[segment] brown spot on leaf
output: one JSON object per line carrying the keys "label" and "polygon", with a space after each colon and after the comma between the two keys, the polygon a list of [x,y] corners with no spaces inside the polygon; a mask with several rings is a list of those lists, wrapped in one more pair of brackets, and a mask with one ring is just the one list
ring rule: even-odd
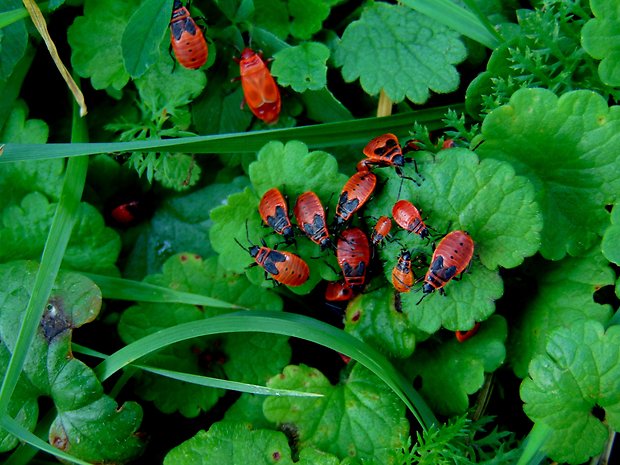
{"label": "brown spot on leaf", "polygon": [[360,311],[357,311],[352,315],[351,320],[352,322],[356,322],[360,319],[361,313]]}
{"label": "brown spot on leaf", "polygon": [[272,456],[274,460],[275,461],[279,461],[281,458],[281,453],[278,451],[274,451],[276,452],[273,452]]}
{"label": "brown spot on leaf", "polygon": [[48,342],[50,342],[59,334],[69,329],[72,329],[72,325],[66,316],[63,300],[59,296],[50,297],[41,320],[41,325],[44,335]]}
{"label": "brown spot on leaf", "polygon": [[180,256],[180,260],[183,262],[187,261],[188,258],[187,255],[184,254]]}

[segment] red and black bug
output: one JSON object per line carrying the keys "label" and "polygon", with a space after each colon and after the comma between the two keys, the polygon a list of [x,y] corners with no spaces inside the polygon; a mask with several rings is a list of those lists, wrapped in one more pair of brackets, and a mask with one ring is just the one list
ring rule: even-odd
{"label": "red and black bug", "polygon": [[474,336],[477,332],[480,326],[480,322],[476,322],[474,326],[469,330],[465,331],[456,331],[455,334],[456,339],[461,343],[469,339]]}
{"label": "red and black bug", "polygon": [[451,279],[465,271],[469,265],[473,256],[474,250],[474,243],[469,234],[464,231],[457,230],[449,233],[439,243],[433,254],[430,267],[425,276],[423,289],[424,296],[436,290],[444,292],[443,288]]}
{"label": "red and black bug", "polygon": [[414,284],[415,278],[412,267],[411,253],[407,250],[402,250],[398,259],[398,261],[392,271],[392,282],[396,291],[403,293],[409,292]]}
{"label": "red and black bug", "polygon": [[344,281],[338,281],[336,282],[328,282],[325,291],[325,300],[332,302],[341,302],[351,300],[354,294],[354,293],[350,286]]}
{"label": "red and black bug", "polygon": [[333,247],[326,224],[326,218],[325,211],[318,196],[313,192],[309,191],[302,194],[298,197],[294,209],[294,214],[299,228],[315,243],[320,245],[321,251],[328,247]]}
{"label": "red and black bug", "polygon": [[290,286],[299,286],[305,283],[309,277],[309,268],[306,262],[298,256],[292,253],[284,251],[280,251],[267,247],[265,242],[261,239],[262,246],[251,245],[249,248],[244,247],[235,237],[235,241],[254,258],[255,262],[249,266],[260,266],[264,269],[266,278],[274,281],[278,283]]}
{"label": "red and black bug", "polygon": [[126,226],[131,224],[135,222],[138,215],[137,213],[140,203],[138,200],[133,200],[128,202],[121,204],[113,208],[110,214],[114,220],[118,223]]}
{"label": "red and black bug", "polygon": [[355,290],[361,288],[365,283],[367,270],[370,259],[370,248],[368,239],[365,233],[359,228],[351,228],[343,231],[338,241],[336,250],[337,260],[343,272],[345,283],[351,288]]}
{"label": "red and black bug", "polygon": [[417,183],[413,178],[404,175],[402,169],[406,162],[413,161],[405,156],[397,138],[394,134],[389,133],[377,137],[373,139],[367,144],[363,150],[364,154],[367,158],[360,161],[357,165],[357,171],[368,171],[372,165],[380,167],[390,166],[394,167],[396,172],[401,178],[411,180]]}
{"label": "red and black bug", "polygon": [[388,235],[391,229],[392,223],[390,219],[385,216],[381,216],[377,221],[374,227],[370,238],[373,246],[378,246]]}
{"label": "red and black bug", "polygon": [[239,63],[240,69],[240,78],[244,94],[244,99],[253,114],[258,118],[269,124],[276,123],[279,117],[281,106],[281,98],[279,89],[269,69],[263,60],[261,54],[254,52],[251,48],[246,48],[242,51],[240,59],[234,59]]}
{"label": "red and black bug", "polygon": [[336,225],[341,225],[350,219],[352,215],[360,209],[368,200],[376,187],[377,181],[376,175],[368,171],[356,172],[345,184],[341,192],[336,209],[335,218]]}
{"label": "red and black bug", "polygon": [[288,208],[285,198],[277,188],[273,188],[265,192],[260,201],[259,206],[259,213],[265,224],[271,227],[278,234],[283,235],[286,241],[289,242],[293,239],[293,228],[288,215]]}
{"label": "red and black bug", "polygon": [[171,17],[170,25],[171,45],[178,62],[187,69],[198,69],[206,63],[208,55],[208,47],[202,30],[199,28],[187,9],[180,0],[175,0]]}
{"label": "red and black bug", "polygon": [[428,229],[424,222],[418,209],[410,202],[406,200],[401,200],[396,202],[392,210],[392,215],[395,221],[401,228],[419,235],[423,239],[427,238],[429,235]]}

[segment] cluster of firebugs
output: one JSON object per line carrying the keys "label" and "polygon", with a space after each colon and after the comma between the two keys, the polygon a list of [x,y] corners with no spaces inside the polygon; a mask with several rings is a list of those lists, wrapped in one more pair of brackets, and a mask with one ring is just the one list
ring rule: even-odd
{"label": "cluster of firebugs", "polygon": [[[363,151],[366,158],[358,163],[356,172],[345,184],[339,197],[332,229],[338,231],[336,245],[328,230],[325,210],[315,192],[305,192],[298,197],[293,210],[298,228],[311,240],[320,246],[321,250],[334,249],[344,280],[329,283],[325,292],[326,301],[347,301],[363,289],[371,256],[371,246],[376,247],[389,235],[393,221],[385,215],[378,219],[369,238],[359,227],[346,227],[353,215],[361,209],[371,196],[378,180],[370,168],[392,166],[401,178],[412,179],[403,175],[402,168],[407,160],[397,139],[393,134],[385,134],[370,141]],[[240,66],[240,76],[245,102],[256,117],[269,124],[278,121],[281,105],[279,89],[260,54],[246,47],[237,61]],[[457,230],[447,234],[436,247],[422,285],[423,297],[436,290],[442,292],[445,285],[468,268],[474,252],[474,243],[467,232]],[[203,33],[180,0],[175,0],[170,23],[171,45],[178,62],[187,69],[198,69],[207,62],[208,46]],[[268,277],[278,283],[290,286],[301,286],[309,277],[309,267],[303,259],[293,253],[269,248],[263,242],[262,246],[253,245],[246,249],[255,260],[254,265],[262,267]],[[262,196],[258,210],[264,223],[290,243],[295,235],[285,198],[277,188],[272,188]],[[429,237],[429,232],[418,209],[408,200],[399,200],[392,208],[392,217],[399,227],[424,239]],[[410,292],[416,281],[412,269],[412,257],[408,250],[402,249],[392,273],[392,284],[397,292]]]}

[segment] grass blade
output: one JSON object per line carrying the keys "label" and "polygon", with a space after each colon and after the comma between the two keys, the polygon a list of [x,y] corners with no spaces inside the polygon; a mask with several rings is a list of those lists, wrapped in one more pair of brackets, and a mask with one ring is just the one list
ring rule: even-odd
{"label": "grass blade", "polygon": [[453,2],[449,0],[402,0],[401,3],[411,8],[416,10],[434,20],[485,46],[490,49],[494,49],[502,42],[502,38],[497,33],[493,33],[488,29],[486,24],[479,19],[476,15]]}
{"label": "grass blade", "polygon": [[252,311],[227,314],[179,325],[156,332],[126,346],[113,354],[95,368],[98,377],[103,381],[124,367],[144,356],[176,342],[200,336],[228,333],[249,332],[262,332],[278,334],[301,338],[327,347],[344,354],[356,360],[378,376],[397,394],[425,429],[438,422],[431,410],[419,395],[385,357],[366,344],[341,330],[322,322],[300,315],[288,313],[265,311]]}
{"label": "grass blade", "polygon": [[534,426],[524,441],[522,446],[523,450],[521,455],[516,465],[538,465],[547,456],[541,451],[547,439],[551,432],[551,428],[543,424],[539,423],[534,425]]}
{"label": "grass blade", "polygon": [[241,309],[247,308],[217,299],[202,295],[184,292],[143,282],[101,275],[86,273],[81,273],[85,276],[92,280],[101,290],[104,297],[112,299],[160,303],[180,303],[194,305],[199,305],[218,308]]}
{"label": "grass blade", "polygon": [[414,122],[426,124],[430,131],[446,127],[442,119],[450,108],[458,112],[464,109],[463,103],[449,106],[410,112],[380,118],[368,118],[309,126],[238,133],[157,140],[101,143],[43,144],[5,144],[4,153],[0,158],[0,164],[24,160],[35,160],[107,153],[122,153],[135,151],[144,152],[178,152],[204,154],[214,154],[256,152],[269,141],[278,140],[285,142],[292,140],[299,140],[305,143],[311,148],[321,148],[355,144],[364,145],[374,136],[387,132],[393,133],[399,137],[407,137]]}

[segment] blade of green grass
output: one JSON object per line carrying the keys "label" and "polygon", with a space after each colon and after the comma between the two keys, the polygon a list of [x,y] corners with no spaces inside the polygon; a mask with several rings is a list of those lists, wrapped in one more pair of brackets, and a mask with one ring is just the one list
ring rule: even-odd
{"label": "blade of green grass", "polygon": [[[177,380],[207,387],[218,388],[261,395],[289,396],[296,397],[321,397],[324,395],[317,393],[312,393],[283,389],[277,389],[263,386],[240,382],[180,372],[145,365],[133,364],[131,366],[151,373]],[[72,351],[105,360],[109,356],[77,344],[72,344]]]}
{"label": "blade of green grass", "polygon": [[247,308],[217,299],[202,295],[179,291],[169,288],[132,280],[88,273],[81,273],[90,279],[100,288],[104,298],[123,300],[160,303],[180,303],[194,305],[199,305],[218,308],[245,309]]}
{"label": "blade of green grass", "polygon": [[[78,157],[68,161],[61,194],[43,252],[40,265],[14,348],[0,390],[0,416],[6,413],[11,397],[16,386],[28,351],[34,338],[64,255],[76,217],[82,193],[85,183],[88,161],[88,157]],[[75,116],[72,131],[72,140],[81,142],[87,140],[85,123]]]}
{"label": "blade of green grass", "polygon": [[6,143],[4,153],[0,158],[0,164],[24,160],[35,160],[107,153],[122,153],[135,151],[148,152],[156,151],[213,154],[255,152],[268,142],[274,140],[286,141],[299,140],[305,143],[311,148],[319,148],[358,144],[366,144],[371,138],[389,131],[400,137],[407,137],[414,122],[426,124],[431,131],[442,128],[446,126],[442,119],[449,108],[458,112],[464,109],[463,103],[454,105],[404,113],[387,117],[362,119],[309,126],[239,133],[144,141],[100,143],[44,144],[18,144]]}
{"label": "blade of green grass", "polygon": [[301,338],[330,348],[356,360],[381,378],[401,399],[414,415],[424,429],[438,422],[425,402],[409,383],[391,364],[385,357],[366,344],[341,330],[322,322],[300,315],[288,313],[265,311],[252,311],[227,314],[179,325],[156,332],[126,346],[113,354],[94,369],[101,381],[105,380],[124,367],[134,362],[141,357],[177,342],[201,336],[227,333],[250,332],[267,332]]}
{"label": "blade of green grass", "polygon": [[[22,442],[10,455],[2,465],[26,465],[30,463],[33,458],[39,451],[35,446]],[[46,412],[46,413],[37,423],[33,434],[45,442],[49,435],[49,429],[57,414],[56,408],[52,408]]]}
{"label": "blade of green grass", "polygon": [[64,460],[81,465],[93,465],[87,462],[72,456],[52,446],[37,436],[21,426],[21,425],[12,418],[5,414],[5,415],[0,416],[0,427],[4,429],[16,437],[21,441],[26,443],[42,451],[46,452]]}
{"label": "blade of green grass", "polygon": [[475,14],[463,8],[450,0],[401,0],[402,4],[416,10],[434,20],[485,46],[490,49],[494,49],[503,41],[501,37],[491,26],[491,32],[485,23],[478,18]]}
{"label": "blade of green grass", "polygon": [[536,423],[524,441],[522,447],[523,450],[519,459],[516,465],[538,465],[547,456],[541,451],[544,445],[551,432],[551,428],[541,423]]}

